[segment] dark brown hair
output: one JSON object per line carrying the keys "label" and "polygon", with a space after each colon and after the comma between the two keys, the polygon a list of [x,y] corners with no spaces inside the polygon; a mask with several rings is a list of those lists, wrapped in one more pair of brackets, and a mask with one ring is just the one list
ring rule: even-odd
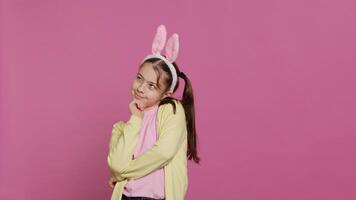
{"label": "dark brown hair", "polygon": [[[177,83],[173,91],[173,93],[178,89],[179,85],[179,77],[185,81],[185,85],[183,93],[183,96],[181,100],[176,99],[172,97],[167,97],[162,100],[159,105],[163,105],[168,103],[172,105],[174,114],[175,114],[176,108],[175,104],[172,100],[176,100],[181,102],[184,108],[186,118],[188,146],[187,155],[188,159],[193,161],[199,164],[200,159],[197,153],[197,139],[195,123],[195,116],[194,99],[192,86],[190,81],[184,73],[180,71],[176,63],[174,61],[173,64],[177,72],[178,78]],[[151,58],[144,61],[140,67],[141,68],[144,63],[152,63],[157,75],[157,86],[162,90],[167,93],[173,80],[171,72],[169,68],[165,62],[158,58]],[[167,74],[165,81],[164,79],[165,86],[162,87],[159,82],[161,76],[161,72],[159,69],[163,70]]]}

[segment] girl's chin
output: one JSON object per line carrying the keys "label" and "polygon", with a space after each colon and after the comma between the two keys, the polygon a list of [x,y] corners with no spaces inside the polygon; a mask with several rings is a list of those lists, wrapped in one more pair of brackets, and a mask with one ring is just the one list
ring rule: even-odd
{"label": "girl's chin", "polygon": [[143,102],[139,99],[134,97],[134,100],[138,103],[143,106],[144,109],[146,107],[144,103],[145,102]]}

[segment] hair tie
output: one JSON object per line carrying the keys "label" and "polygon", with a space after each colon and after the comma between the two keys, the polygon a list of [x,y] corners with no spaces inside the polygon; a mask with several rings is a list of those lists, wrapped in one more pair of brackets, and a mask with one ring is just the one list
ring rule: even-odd
{"label": "hair tie", "polygon": [[[164,25],[160,25],[157,29],[157,31],[152,44],[152,54],[146,56],[142,62],[142,63],[151,58],[158,58],[164,61],[169,68],[171,72],[173,81],[170,87],[170,91],[174,92],[173,91],[177,82],[178,76],[178,75],[174,66],[172,63],[177,59],[179,50],[179,38],[178,34],[174,33],[168,40],[166,44],[166,41],[167,33],[166,29]],[[161,52],[164,48],[165,50],[165,54],[166,58],[162,56]]]}
{"label": "hair tie", "polygon": [[178,75],[179,77],[184,78],[185,74],[183,72],[179,72]]}

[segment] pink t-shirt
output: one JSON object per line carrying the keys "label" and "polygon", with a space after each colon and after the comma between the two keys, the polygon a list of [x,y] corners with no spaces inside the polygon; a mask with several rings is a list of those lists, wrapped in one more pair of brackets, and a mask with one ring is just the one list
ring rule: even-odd
{"label": "pink t-shirt", "polygon": [[[162,199],[165,197],[164,192],[164,172],[163,168],[156,170],[145,176],[135,180],[129,180],[125,186],[123,193],[127,196],[133,197],[137,197],[141,196],[144,197],[148,197],[158,199]],[[140,134],[139,139],[134,151],[134,158],[138,157],[153,147],[158,138],[158,135],[156,126],[156,122],[158,107],[158,105],[153,107],[146,111],[145,111],[139,134]]]}

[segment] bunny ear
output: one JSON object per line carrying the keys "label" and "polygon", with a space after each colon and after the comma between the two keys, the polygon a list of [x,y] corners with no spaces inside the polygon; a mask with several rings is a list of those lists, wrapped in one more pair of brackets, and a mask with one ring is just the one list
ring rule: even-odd
{"label": "bunny ear", "polygon": [[171,62],[173,62],[177,59],[179,50],[179,38],[178,34],[174,33],[168,40],[165,49],[165,51],[167,59],[168,60]]}
{"label": "bunny ear", "polygon": [[164,25],[160,25],[157,29],[157,31],[154,38],[152,45],[152,52],[153,54],[157,54],[161,52],[163,49],[166,41],[167,33],[166,29]]}

